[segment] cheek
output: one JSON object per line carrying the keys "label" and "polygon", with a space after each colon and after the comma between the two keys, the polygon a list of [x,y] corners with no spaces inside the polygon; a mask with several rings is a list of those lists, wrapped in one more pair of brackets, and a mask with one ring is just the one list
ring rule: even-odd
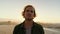
{"label": "cheek", "polygon": [[34,17],[34,14],[32,14],[32,17]]}
{"label": "cheek", "polygon": [[34,16],[34,14],[31,15]]}
{"label": "cheek", "polygon": [[26,16],[24,12],[23,15],[24,18]]}
{"label": "cheek", "polygon": [[27,13],[24,13],[24,17],[28,16],[27,15]]}

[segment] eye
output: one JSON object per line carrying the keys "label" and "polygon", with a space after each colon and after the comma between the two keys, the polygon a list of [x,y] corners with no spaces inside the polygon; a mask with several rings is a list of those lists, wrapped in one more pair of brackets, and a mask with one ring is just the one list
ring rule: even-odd
{"label": "eye", "polygon": [[29,12],[29,10],[26,11]]}
{"label": "eye", "polygon": [[26,10],[26,12],[30,12],[33,13],[35,11],[30,10],[32,11],[28,10]]}
{"label": "eye", "polygon": [[33,11],[30,12],[33,13]]}

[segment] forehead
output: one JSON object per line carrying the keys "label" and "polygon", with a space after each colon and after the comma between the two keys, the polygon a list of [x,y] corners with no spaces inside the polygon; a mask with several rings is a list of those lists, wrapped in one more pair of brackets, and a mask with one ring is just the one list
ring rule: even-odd
{"label": "forehead", "polygon": [[35,9],[32,7],[28,7],[24,10],[30,10],[34,11]]}

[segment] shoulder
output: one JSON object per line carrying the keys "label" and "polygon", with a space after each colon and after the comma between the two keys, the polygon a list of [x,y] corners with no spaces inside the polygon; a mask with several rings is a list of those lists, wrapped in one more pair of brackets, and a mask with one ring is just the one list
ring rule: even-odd
{"label": "shoulder", "polygon": [[15,28],[19,28],[23,26],[23,23],[19,24],[18,23],[15,27]]}
{"label": "shoulder", "polygon": [[38,27],[42,27],[42,25],[35,22],[34,25]]}
{"label": "shoulder", "polygon": [[14,27],[13,34],[17,34],[19,31],[20,29],[21,31],[22,25],[24,23],[20,23],[22,24],[19,24]]}
{"label": "shoulder", "polygon": [[39,29],[42,30],[43,28],[44,27],[40,24],[36,23],[34,23],[34,26]]}
{"label": "shoulder", "polygon": [[44,29],[42,25],[37,23],[35,23],[36,28],[38,28],[38,30],[42,33],[44,33]]}

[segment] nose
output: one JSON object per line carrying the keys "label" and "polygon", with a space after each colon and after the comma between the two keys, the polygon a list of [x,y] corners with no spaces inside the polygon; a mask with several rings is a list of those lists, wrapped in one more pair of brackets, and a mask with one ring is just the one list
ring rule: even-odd
{"label": "nose", "polygon": [[28,15],[31,15],[31,12],[28,12]]}

